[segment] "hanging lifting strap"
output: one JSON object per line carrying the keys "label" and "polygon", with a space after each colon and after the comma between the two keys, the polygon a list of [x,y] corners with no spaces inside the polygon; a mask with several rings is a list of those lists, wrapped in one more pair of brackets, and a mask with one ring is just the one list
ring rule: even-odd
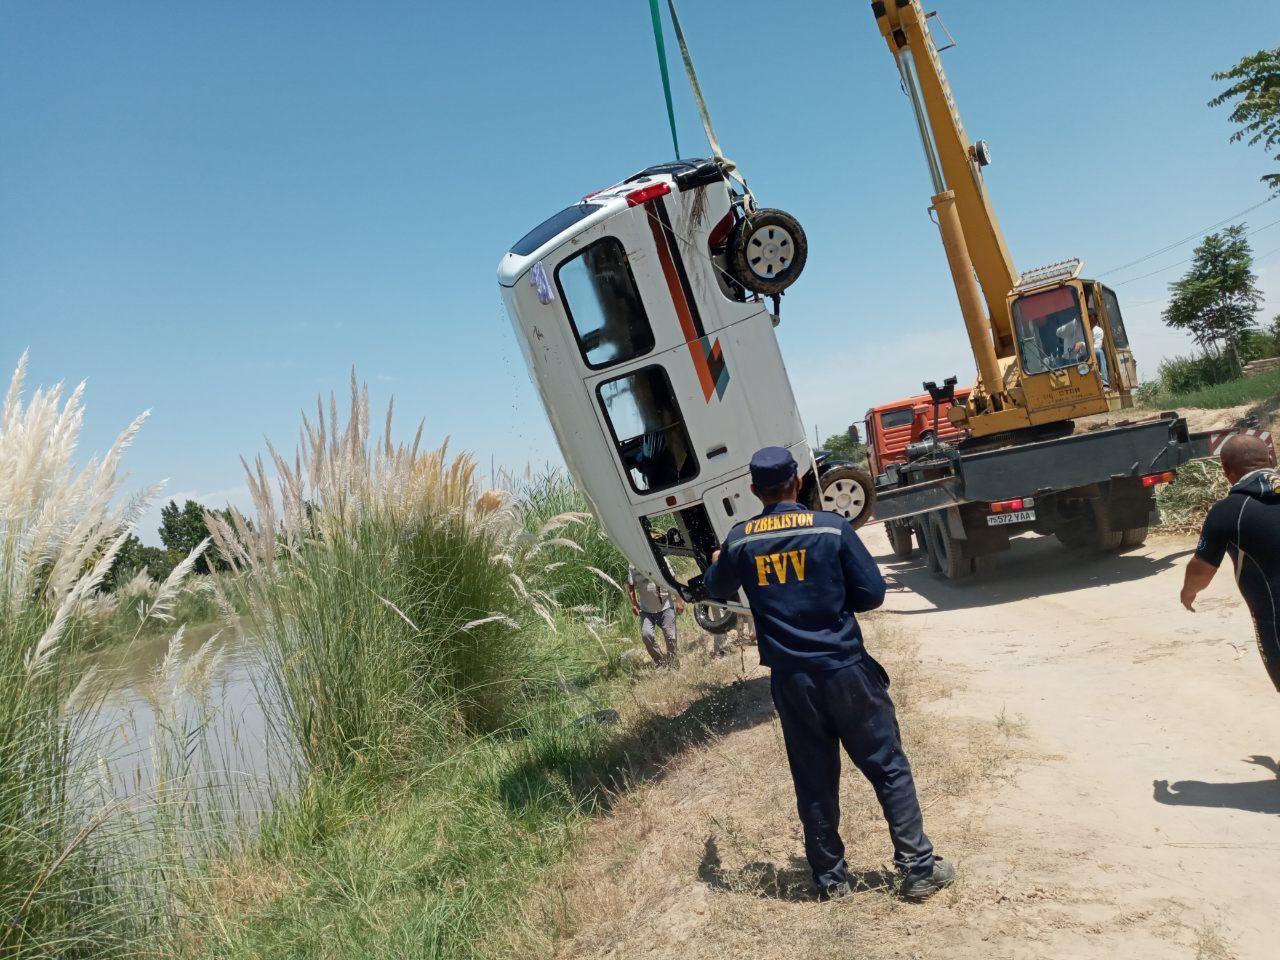
{"label": "hanging lifting strap", "polygon": [[[689,82],[708,142],[714,157],[725,174],[740,184],[748,200],[748,209],[755,209],[757,205],[753,194],[736,164],[724,155],[714,131],[709,113],[681,25],[674,0],[667,0],[667,5]],[[668,77],[668,71],[657,0],[650,0],[656,42],[673,141],[679,159],[679,150],[675,135],[676,127]]]}
{"label": "hanging lifting strap", "polygon": [[681,159],[669,77],[659,5],[659,0],[650,0],[650,8],[663,89],[674,150],[674,157],[677,160]]}

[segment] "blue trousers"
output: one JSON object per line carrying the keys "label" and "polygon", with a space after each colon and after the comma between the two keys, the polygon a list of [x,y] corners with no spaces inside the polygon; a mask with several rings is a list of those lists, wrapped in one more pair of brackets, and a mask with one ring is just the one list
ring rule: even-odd
{"label": "blue trousers", "polygon": [[772,672],[770,689],[779,714],[804,833],[806,855],[819,889],[848,880],[839,827],[840,746],[872,785],[888,823],[897,867],[910,878],[931,875],[934,857],[932,844],[924,833],[922,815],[910,766],[903,750],[886,671],[866,653],[859,663],[828,672]]}

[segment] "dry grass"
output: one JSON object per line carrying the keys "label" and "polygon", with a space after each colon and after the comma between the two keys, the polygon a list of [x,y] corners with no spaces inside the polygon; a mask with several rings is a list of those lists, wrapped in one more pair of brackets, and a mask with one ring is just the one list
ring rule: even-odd
{"label": "dry grass", "polygon": [[[963,882],[925,907],[906,905],[892,896],[891,849],[882,816],[869,785],[848,766],[842,788],[843,833],[858,892],[842,901],[823,904],[813,900],[780,729],[769,698],[767,674],[755,667],[744,673],[738,656],[643,683],[636,696],[675,717],[690,715],[709,696],[732,708],[696,751],[673,753],[671,762],[653,774],[653,784],[619,798],[610,815],[592,828],[575,859],[529,908],[542,940],[518,945],[523,951],[566,958],[653,956],[672,958],[719,956],[771,958],[911,955],[925,945],[926,916],[933,911],[964,911],[972,895]],[[889,669],[904,735],[925,808],[927,827],[943,855],[961,862],[981,846],[966,799],[1006,769],[1018,752],[1016,722],[978,724],[944,717],[927,707],[948,691],[922,674],[912,644],[872,617],[870,647]]]}

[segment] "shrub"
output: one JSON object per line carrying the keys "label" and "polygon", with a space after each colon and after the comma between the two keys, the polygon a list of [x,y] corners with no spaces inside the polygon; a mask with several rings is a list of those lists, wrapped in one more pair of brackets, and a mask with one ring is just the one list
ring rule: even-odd
{"label": "shrub", "polygon": [[1238,376],[1239,372],[1228,356],[1207,353],[1197,356],[1181,356],[1167,358],[1160,363],[1157,375],[1163,391],[1168,394],[1183,394],[1228,381]]}
{"label": "shrub", "polygon": [[546,510],[578,501],[555,482],[542,483],[529,516],[509,494],[479,489],[474,461],[467,453],[450,458],[444,445],[429,451],[393,442],[389,431],[371,438],[367,395],[354,381],[345,424],[337,420],[336,401],[303,426],[304,446],[292,463],[271,449],[282,495],[277,502],[261,460],[249,474],[256,515],[251,524],[238,513],[207,518],[221,553],[240,572],[236,582],[245,594],[251,622],[266,634],[271,699],[278,704],[300,761],[302,777],[333,777],[360,770],[393,779],[421,766],[423,757],[446,755],[462,733],[481,734],[501,729],[517,718],[527,686],[552,678],[541,635],[556,629],[554,612],[563,594],[583,598],[585,578],[564,568],[605,551],[590,539],[591,520],[572,512],[542,519]]}
{"label": "shrub", "polygon": [[[61,386],[39,391],[25,405],[22,394],[26,356],[18,365],[0,412],[0,956],[60,957],[111,956],[138,939],[139,921],[126,906],[127,887],[113,871],[96,831],[108,811],[94,809],[83,779],[93,761],[92,708],[66,709],[80,678],[76,665],[84,638],[78,613],[92,598],[153,491],[123,502],[120,459],[142,423],[141,417],[122,433],[104,457],[78,469],[73,457],[83,416],[82,387],[65,398]],[[182,573],[161,588],[143,611],[144,619],[168,620]]]}

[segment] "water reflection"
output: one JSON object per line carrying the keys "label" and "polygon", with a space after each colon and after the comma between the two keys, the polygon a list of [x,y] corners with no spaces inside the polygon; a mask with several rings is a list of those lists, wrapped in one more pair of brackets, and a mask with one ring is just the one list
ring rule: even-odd
{"label": "water reflection", "polygon": [[208,624],[185,630],[180,643],[174,643],[174,633],[145,637],[91,654],[87,665],[91,669],[74,700],[83,712],[87,768],[94,771],[82,786],[96,794],[99,802],[112,802],[142,820],[151,819],[160,799],[183,815],[252,825],[277,789],[285,787],[289,765],[271,721],[260,642]]}

